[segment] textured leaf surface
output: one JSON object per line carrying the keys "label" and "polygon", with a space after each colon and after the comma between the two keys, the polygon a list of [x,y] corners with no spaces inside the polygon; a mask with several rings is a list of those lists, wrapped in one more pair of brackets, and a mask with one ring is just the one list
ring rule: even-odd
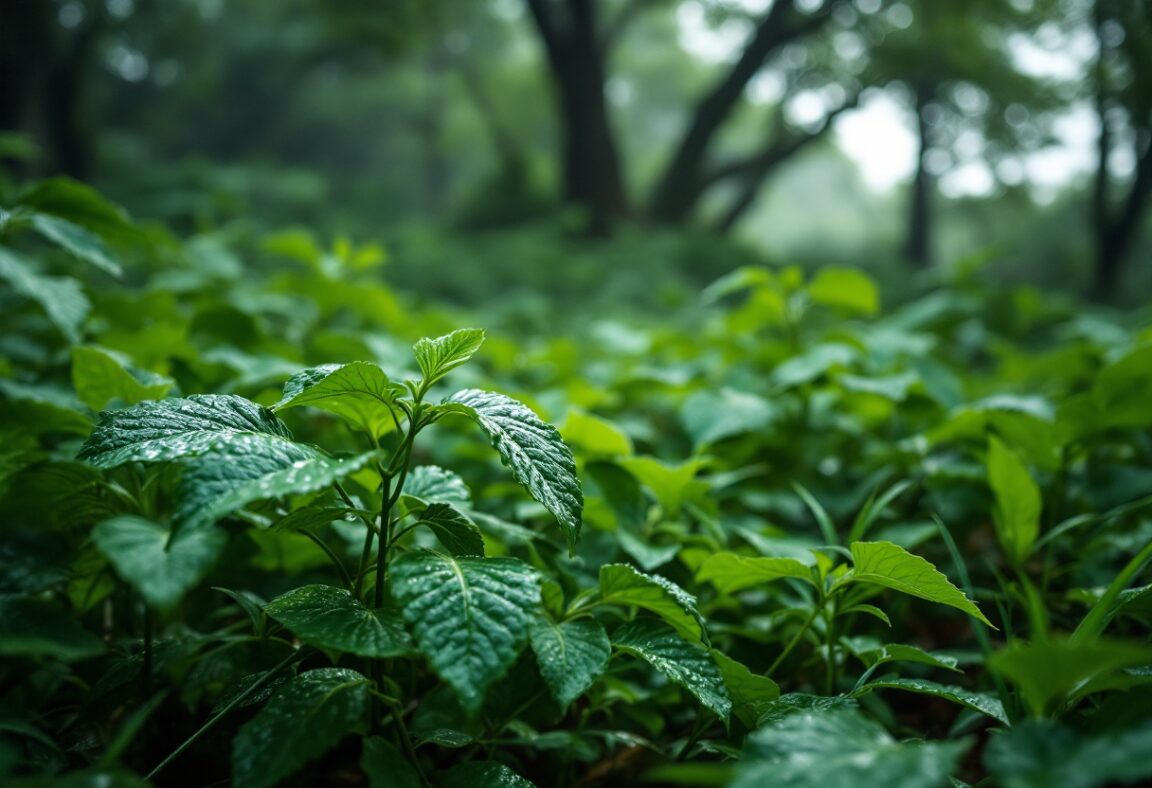
{"label": "textured leaf surface", "polygon": [[603,626],[597,621],[590,619],[579,619],[558,624],[543,616],[535,621],[530,633],[531,645],[536,655],[541,674],[562,709],[566,709],[571,702],[585,692],[604,671],[611,653],[611,645]]}
{"label": "textured leaf surface", "polygon": [[276,411],[292,407],[309,406],[330,412],[342,418],[355,428],[377,436],[383,435],[394,429],[393,406],[398,389],[378,366],[369,362],[354,362],[346,364],[331,364],[308,369],[292,377],[285,385],[282,398],[271,408]]}
{"label": "textured leaf surface", "polygon": [[526,406],[504,395],[468,388],[453,395],[444,403],[462,406],[485,432],[513,475],[558,521],[566,537],[570,553],[574,551],[580,530],[583,506],[583,497],[572,452],[564,443],[556,429],[543,421]]}
{"label": "textured leaf surface", "polygon": [[528,635],[530,624],[540,605],[540,580],[535,570],[521,561],[509,558],[457,558],[424,551],[403,554],[393,562],[391,569],[392,591],[413,631],[418,647],[439,675],[453,687],[465,709],[473,713],[479,709],[488,686],[505,674],[516,659]]}
{"label": "textured leaf surface", "polygon": [[424,338],[417,341],[413,348],[416,359],[422,373],[425,386],[429,386],[444,377],[447,373],[465,363],[478,351],[486,336],[483,329],[465,328],[437,338]]}
{"label": "textured leaf surface", "polygon": [[712,656],[720,670],[724,683],[732,702],[732,711],[747,727],[752,728],[760,718],[780,696],[779,686],[770,678],[752,673],[750,669],[743,664],[715,650]]}
{"label": "textured leaf surface", "polygon": [[683,637],[687,640],[708,642],[704,621],[697,608],[697,599],[671,581],[661,576],[645,574],[625,564],[611,564],[600,567],[599,582],[602,600],[607,603],[635,606],[658,614]]}
{"label": "textured leaf surface", "polygon": [[264,607],[266,614],[287,628],[306,644],[371,658],[385,658],[412,655],[415,648],[398,613],[386,610],[370,610],[345,589],[318,584],[297,588],[274,599]]}
{"label": "textured leaf surface", "polygon": [[732,788],[761,788],[768,785],[796,788],[853,788],[860,786],[883,786],[887,788],[928,788],[946,785],[961,753],[969,746],[969,742],[898,743],[879,725],[853,710],[795,713],[757,730],[749,736]]}
{"label": "textured leaf surface", "polygon": [[871,682],[852,693],[856,697],[878,689],[900,689],[920,694],[928,695],[945,699],[982,713],[1005,724],[1010,723],[1000,700],[991,694],[973,692],[957,686],[940,684],[932,681],[917,679],[898,678]]}
{"label": "textured leaf surface", "polygon": [[668,625],[651,619],[638,619],[618,629],[612,637],[613,645],[619,650],[644,660],[670,679],[684,687],[704,705],[722,719],[727,720],[732,708],[732,703],[719,668],[708,650],[697,643],[687,641]]}
{"label": "textured leaf surface", "polygon": [[348,733],[357,728],[366,715],[369,703],[369,680],[355,671],[341,668],[322,668],[304,672],[282,687],[253,719],[241,727],[233,743],[232,774],[234,784],[258,788],[275,785],[333,747]]}
{"label": "textured leaf surface", "polygon": [[456,766],[444,773],[439,784],[443,788],[536,788],[532,782],[518,775],[506,765],[492,761],[471,761]]}
{"label": "textured leaf surface", "polygon": [[104,651],[105,647],[103,642],[62,609],[46,600],[13,596],[0,596],[0,656],[49,656],[65,661],[78,660],[97,655]]}
{"label": "textured leaf surface", "polygon": [[30,262],[8,249],[0,248],[0,280],[6,281],[14,292],[39,304],[52,322],[70,342],[77,343],[80,339],[80,329],[90,309],[90,303],[84,294],[78,281],[69,277],[54,277],[40,274]]}
{"label": "textured leaf surface", "polygon": [[1041,510],[1041,495],[1038,486],[1019,457],[994,436],[990,436],[987,463],[989,482],[995,495],[997,535],[1004,551],[1013,561],[1019,562],[1026,559],[1038,535]]}
{"label": "textured leaf surface", "polygon": [[83,227],[56,216],[42,213],[33,213],[30,218],[30,224],[40,235],[64,249],[76,257],[97,267],[114,276],[121,276],[122,269],[117,257],[101,238]]}
{"label": "textured leaf surface", "polygon": [[131,405],[142,401],[162,398],[176,383],[171,378],[138,371],[131,371],[123,365],[111,354],[101,349],[92,347],[74,347],[72,353],[72,381],[78,397],[94,410],[101,410],[114,400],[124,405]]}
{"label": "textured leaf surface", "polygon": [[172,533],[162,525],[140,517],[123,516],[103,521],[94,528],[92,536],[97,547],[114,566],[118,575],[131,585],[152,606],[161,610],[169,610],[180,602],[184,595],[202,579],[222,552],[227,542],[227,534],[222,530],[211,528],[180,532],[169,542]]}
{"label": "textured leaf surface", "polygon": [[986,624],[993,626],[975,604],[970,600],[927,560],[908,552],[903,548],[890,542],[855,542],[850,545],[855,569],[850,581],[873,583],[924,599],[953,607],[971,615]]}
{"label": "textured leaf surface", "polygon": [[730,553],[718,553],[708,558],[701,567],[696,577],[699,582],[711,582],[721,593],[728,594],[784,578],[794,578],[813,584],[812,569],[794,558],[774,557],[748,557]]}
{"label": "textured leaf surface", "polygon": [[454,556],[484,556],[484,541],[478,526],[465,513],[448,503],[432,503],[419,517],[418,522],[429,527],[433,531],[444,548]]}
{"label": "textured leaf surface", "polygon": [[409,473],[405,481],[403,490],[404,494],[428,502],[440,502],[460,505],[466,507],[471,505],[472,497],[468,486],[458,474],[437,466],[415,466]]}
{"label": "textured leaf surface", "polygon": [[102,413],[100,421],[78,456],[101,468],[111,468],[127,462],[162,462],[202,453],[219,440],[230,436],[255,434],[278,437],[289,443],[292,433],[267,409],[237,395],[194,395],[186,398],[141,403],[129,408]]}

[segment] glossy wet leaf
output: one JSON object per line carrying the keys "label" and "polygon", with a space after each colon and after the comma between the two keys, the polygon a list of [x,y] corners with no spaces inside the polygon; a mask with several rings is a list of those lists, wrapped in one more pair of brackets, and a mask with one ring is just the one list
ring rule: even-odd
{"label": "glossy wet leaf", "polygon": [[530,640],[541,674],[561,708],[566,709],[571,702],[584,693],[605,670],[611,653],[611,645],[603,625],[593,619],[578,619],[557,624],[546,616],[539,616],[533,624],[530,633]]}
{"label": "glossy wet leaf", "polygon": [[453,767],[442,775],[439,784],[440,788],[536,788],[532,782],[518,775],[506,765],[493,761],[469,761]]}
{"label": "glossy wet leaf", "polygon": [[732,713],[737,717],[749,728],[755,727],[758,720],[780,696],[780,689],[776,682],[766,676],[754,674],[747,666],[717,651],[713,651],[712,656],[719,669],[732,704]]}
{"label": "glossy wet leaf", "polygon": [[380,367],[370,362],[358,361],[346,364],[330,364],[304,370],[290,378],[284,387],[282,398],[271,408],[276,411],[303,406],[309,406],[330,412],[340,417],[353,427],[377,437],[384,435],[394,429],[394,404],[399,388],[392,383]]}
{"label": "glossy wet leaf", "polygon": [[429,502],[439,502],[469,507],[472,502],[471,492],[464,480],[455,472],[434,465],[421,465],[411,469],[405,481],[403,489],[403,494]]}
{"label": "glossy wet leaf", "polygon": [[928,561],[908,552],[904,548],[889,542],[853,542],[850,547],[855,567],[849,582],[871,583],[934,602],[956,608],[991,626],[991,624],[975,604]]}
{"label": "glossy wet leaf", "polygon": [[163,462],[203,453],[223,439],[235,436],[269,436],[291,443],[291,432],[271,411],[237,395],[194,395],[190,397],[140,403],[131,407],[102,413],[99,423],[81,450],[78,457],[102,468],[111,468],[129,462]]}
{"label": "glossy wet leaf", "polygon": [[154,608],[168,610],[176,606],[190,589],[195,587],[216,561],[227,543],[227,532],[215,528],[181,531],[173,538],[170,530],[162,525],[137,516],[122,516],[100,522],[93,530],[91,538],[122,578]]}
{"label": "glossy wet leaf", "polygon": [[734,553],[718,553],[706,559],[695,577],[698,582],[711,582],[722,594],[731,594],[744,589],[758,587],[770,582],[787,578],[797,579],[814,586],[813,574],[810,567],[793,558],[775,557],[751,557],[738,555]]}
{"label": "glossy wet leaf", "polygon": [[513,558],[458,558],[425,551],[412,551],[397,557],[390,567],[392,592],[412,630],[417,646],[438,674],[454,688],[464,708],[473,714],[479,709],[488,687],[508,671],[528,637],[530,626],[540,606],[540,579],[533,567]]}
{"label": "glossy wet leaf", "polygon": [[456,556],[484,556],[484,540],[478,526],[464,513],[451,504],[438,502],[430,505],[419,516],[417,521],[431,529],[446,551]]}
{"label": "glossy wet leaf", "polygon": [[612,642],[615,649],[645,661],[672,681],[684,687],[706,707],[723,720],[727,720],[732,708],[732,701],[725,686],[723,677],[709,650],[698,643],[686,640],[672,628],[661,621],[650,619],[638,619],[621,627],[613,633]]}
{"label": "glossy wet leaf", "polygon": [[33,213],[29,218],[30,226],[43,237],[62,248],[74,256],[114,276],[121,276],[122,267],[116,255],[99,236],[76,224],[60,217],[42,213]]}
{"label": "glossy wet leaf", "polygon": [[71,343],[78,343],[81,337],[81,328],[90,310],[91,306],[78,281],[69,277],[50,276],[39,273],[33,263],[10,249],[0,248],[0,280],[6,282],[13,292],[39,304],[50,320]]}
{"label": "glossy wet leaf", "polygon": [[423,384],[428,387],[442,378],[452,370],[467,362],[477,351],[484,341],[485,333],[483,329],[465,328],[454,331],[447,335],[436,338],[423,338],[417,341],[413,347],[414,354],[423,376]]}
{"label": "glossy wet leaf", "polygon": [[638,607],[657,614],[688,640],[708,642],[704,620],[697,607],[696,598],[663,576],[643,573],[625,564],[611,564],[600,567],[599,584],[602,601],[606,603]]}
{"label": "glossy wet leaf", "polygon": [[369,680],[361,674],[347,668],[322,668],[302,673],[283,686],[257,715],[239,729],[232,746],[232,777],[234,784],[262,788],[276,785],[336,745],[342,738],[365,724],[369,703]]}
{"label": "glossy wet leaf", "polygon": [[1001,701],[992,694],[971,691],[958,686],[942,684],[922,679],[896,678],[869,682],[851,694],[857,697],[879,689],[897,689],[942,698],[979,712],[1007,725],[1009,720]]}
{"label": "glossy wet leaf", "polygon": [[398,612],[384,609],[370,610],[352,596],[348,590],[327,585],[311,584],[292,590],[270,601],[263,609],[266,614],[296,635],[303,643],[323,649],[380,659],[414,654],[414,646]]}
{"label": "glossy wet leaf", "polygon": [[583,497],[572,452],[564,443],[556,429],[543,421],[526,406],[504,395],[469,388],[453,395],[444,402],[461,407],[485,432],[516,480],[557,519],[566,538],[570,553],[574,552],[580,531],[583,506]]}
{"label": "glossy wet leaf", "polygon": [[115,400],[123,405],[132,405],[142,401],[162,398],[174,387],[175,381],[170,378],[125,367],[113,354],[96,347],[75,347],[72,351],[72,378],[73,386],[81,400],[94,410],[99,411]]}
{"label": "glossy wet leaf", "polygon": [[49,657],[68,662],[96,656],[105,651],[105,644],[62,608],[44,599],[15,596],[0,596],[0,657]]}
{"label": "glossy wet leaf", "polygon": [[987,464],[989,483],[994,493],[996,502],[995,521],[998,536],[1002,549],[1013,562],[1020,563],[1026,559],[1038,535],[1042,502],[1039,488],[1019,457],[994,436],[989,436]]}
{"label": "glossy wet leaf", "polygon": [[883,786],[887,788],[945,788],[961,754],[972,744],[967,741],[941,742],[899,742],[880,725],[854,710],[804,711],[787,716],[757,730],[749,736],[731,788],[759,788],[770,785],[785,788],[856,788],[860,786]]}

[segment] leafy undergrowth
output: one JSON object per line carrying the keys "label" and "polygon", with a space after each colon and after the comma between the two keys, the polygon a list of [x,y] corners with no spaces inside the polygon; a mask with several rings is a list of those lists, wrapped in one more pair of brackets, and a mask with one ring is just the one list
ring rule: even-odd
{"label": "leafy undergrowth", "polygon": [[1096,786],[1152,779],[1152,590],[1145,571],[1152,555],[1152,333],[1146,316],[1111,317],[1021,291],[989,292],[963,277],[885,311],[875,282],[854,269],[741,268],[710,287],[685,327],[597,320],[566,336],[533,338],[458,326],[474,321],[414,305],[385,286],[379,249],[286,234],[265,242],[205,235],[185,242],[137,224],[82,185],[60,180],[33,184],[0,215],[0,435],[0,777],[6,785],[574,786],[648,784],[760,786]]}

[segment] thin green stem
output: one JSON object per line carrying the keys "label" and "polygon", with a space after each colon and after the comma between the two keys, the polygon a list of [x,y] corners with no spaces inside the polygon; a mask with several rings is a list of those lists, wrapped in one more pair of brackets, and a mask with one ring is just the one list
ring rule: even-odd
{"label": "thin green stem", "polygon": [[815,605],[811,614],[805,621],[801,627],[767,670],[765,675],[770,677],[774,674],[776,670],[798,644],[814,622],[823,609],[823,602],[822,600]]}
{"label": "thin green stem", "polygon": [[374,530],[370,525],[366,524],[366,534],[354,586],[353,595],[358,601],[362,595],[364,577],[370,570],[369,565],[374,536]]}
{"label": "thin green stem", "polygon": [[351,590],[353,587],[353,582],[343,564],[333,550],[318,536],[305,529],[300,531],[304,535],[317,545],[328,557],[340,575],[345,586]]}

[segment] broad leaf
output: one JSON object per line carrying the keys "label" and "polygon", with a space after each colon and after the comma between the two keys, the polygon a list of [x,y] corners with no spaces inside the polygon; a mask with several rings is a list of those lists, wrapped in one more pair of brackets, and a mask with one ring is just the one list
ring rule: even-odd
{"label": "broad leaf", "polygon": [[771,402],[753,394],[725,388],[717,391],[701,391],[694,394],[685,401],[680,411],[680,421],[697,447],[713,443],[733,436],[765,429],[777,417],[777,409]]}
{"label": "broad leaf", "polygon": [[987,462],[989,482],[995,495],[996,503],[995,523],[1000,544],[1006,555],[1016,564],[1026,559],[1038,535],[1042,502],[1039,488],[1018,456],[1010,450],[996,436],[990,436]]}
{"label": "broad leaf", "polygon": [[760,718],[780,696],[779,686],[770,678],[752,673],[745,665],[717,651],[713,651],[712,656],[720,670],[726,688],[732,703],[732,712],[749,728],[754,727]]}
{"label": "broad leaf", "polygon": [[726,721],[733,706],[721,673],[709,650],[698,643],[687,641],[668,625],[652,619],[638,619],[623,626],[614,633],[612,641],[615,648],[645,661],[674,682],[684,687],[717,716]]}
{"label": "broad leaf", "polygon": [[310,761],[331,749],[347,734],[361,726],[369,706],[369,679],[354,671],[342,668],[321,668],[303,673],[284,685],[258,714],[238,731],[232,747],[232,778],[234,784],[258,788],[276,785]]}
{"label": "broad leaf", "polygon": [[895,741],[880,725],[852,709],[795,713],[757,730],[748,737],[732,788],[760,788],[768,785],[792,788],[856,788],[860,786],[883,786],[887,788],[923,788],[946,785],[959,757],[970,745],[968,741],[928,743]]}
{"label": "broad leaf", "polygon": [[432,504],[419,515],[418,523],[430,528],[447,551],[455,556],[484,556],[484,540],[478,527],[468,516],[451,504],[438,502]]}
{"label": "broad leaf", "polygon": [[472,499],[471,492],[462,478],[456,473],[437,466],[416,466],[410,470],[403,487],[404,495],[420,499],[426,502],[439,502],[460,505],[464,507],[471,507]]}
{"label": "broad leaf", "polygon": [[99,655],[106,649],[104,643],[61,608],[43,599],[14,596],[0,596],[0,657],[16,656],[51,657],[65,661],[73,661]]}
{"label": "broad leaf", "polygon": [[706,559],[696,576],[698,582],[710,582],[723,594],[729,594],[777,580],[788,578],[798,579],[810,584],[814,584],[812,569],[794,558],[774,557],[748,557],[730,553],[718,553]]}
{"label": "broad leaf", "polygon": [[540,581],[535,569],[518,560],[509,558],[456,558],[425,551],[413,551],[400,556],[391,565],[391,587],[413,632],[417,645],[439,675],[455,689],[464,707],[471,713],[478,711],[488,687],[506,673],[516,659],[528,634],[530,625],[540,605]]}
{"label": "broad leaf", "polygon": [[422,338],[415,343],[413,351],[423,376],[423,385],[427,387],[444,377],[449,372],[467,362],[478,350],[485,338],[484,329],[464,328],[438,338]]}
{"label": "broad leaf", "polygon": [[161,399],[175,385],[175,381],[170,378],[126,367],[113,354],[96,347],[75,347],[72,351],[72,381],[77,394],[83,402],[94,410],[100,411],[113,401],[126,405],[132,405],[142,401]]}
{"label": "broad leaf", "polygon": [[214,528],[181,531],[174,536],[166,527],[143,518],[134,516],[122,516],[100,522],[93,530],[92,537],[95,544],[115,568],[117,573],[152,606],[161,610],[170,610],[202,579],[222,552],[227,542],[227,532]]}
{"label": "broad leaf", "polygon": [[880,304],[878,287],[871,277],[855,268],[828,267],[820,270],[808,285],[808,294],[814,303],[841,308],[848,311],[868,316],[874,315],[879,309]]}
{"label": "broad leaf", "polygon": [[701,459],[692,459],[678,465],[669,465],[651,457],[625,457],[616,462],[629,472],[646,488],[669,515],[675,517],[686,503],[695,501],[707,494],[708,486],[695,478],[703,464]]}
{"label": "broad leaf", "polygon": [[903,644],[891,644],[877,645],[875,647],[853,651],[869,666],[898,662],[912,662],[962,673],[957,667],[957,661],[955,657],[939,654],[930,653],[914,646]]}
{"label": "broad leaf", "polygon": [[543,421],[524,405],[503,395],[469,388],[453,395],[444,403],[460,406],[485,432],[513,475],[558,521],[566,537],[570,553],[574,553],[580,530],[583,505],[583,498],[573,456],[555,428]]}
{"label": "broad leaf", "polygon": [[415,649],[399,615],[389,610],[369,610],[347,590],[326,585],[315,584],[297,588],[274,599],[263,608],[267,615],[287,628],[303,642],[316,647],[372,658],[386,658],[412,655]]}
{"label": "broad leaf", "polygon": [[855,570],[843,581],[872,583],[924,599],[953,607],[971,615],[987,625],[993,626],[974,603],[970,600],[927,560],[907,552],[904,548],[889,542],[853,542],[851,548]]}
{"label": "broad leaf", "polygon": [[114,253],[101,238],[83,227],[56,216],[42,213],[33,213],[29,218],[31,227],[42,236],[76,257],[97,267],[114,276],[119,276],[123,273],[121,266]]}
{"label": "broad leaf", "polygon": [[565,441],[586,456],[597,457],[605,457],[630,456],[633,452],[633,444],[627,434],[610,422],[599,417],[576,410],[570,410],[560,431]]}
{"label": "broad leaf", "polygon": [[363,740],[362,752],[360,766],[368,780],[368,788],[423,788],[424,784],[414,767],[396,747],[384,738],[376,736]]}
{"label": "broad leaf", "polygon": [[689,640],[708,642],[704,621],[697,608],[696,598],[671,581],[661,576],[645,574],[625,564],[611,564],[600,567],[599,582],[602,602],[639,607],[659,615],[683,637]]}
{"label": "broad leaf", "polygon": [[99,423],[81,450],[78,457],[102,468],[111,468],[129,462],[162,462],[203,453],[221,440],[232,436],[253,434],[277,437],[289,444],[292,435],[287,427],[269,410],[236,395],[194,395],[186,398],[141,403],[129,408],[102,413]]}
{"label": "broad leaf", "polygon": [[395,428],[394,404],[399,388],[392,384],[385,373],[375,364],[368,362],[354,362],[342,365],[333,364],[307,369],[290,378],[284,387],[282,399],[271,407],[277,411],[293,407],[309,406],[330,412],[342,418],[353,427],[377,437],[387,434]]}
{"label": "broad leaf", "polygon": [[611,645],[603,626],[593,619],[579,619],[558,624],[544,616],[536,618],[530,633],[531,646],[536,655],[541,674],[562,709],[566,709],[571,702],[585,692],[604,671],[611,653]]}
{"label": "broad leaf", "polygon": [[504,764],[493,761],[469,761],[453,767],[443,774],[438,784],[442,788],[535,788],[533,783],[517,774]]}
{"label": "broad leaf", "polygon": [[946,685],[931,681],[918,679],[897,678],[870,682],[851,693],[855,698],[879,689],[899,689],[920,694],[942,698],[982,713],[1004,724],[1010,723],[1001,700],[990,694],[975,692],[951,685]]}
{"label": "broad leaf", "polygon": [[84,294],[78,281],[72,278],[47,276],[38,273],[32,263],[11,250],[0,247],[0,280],[7,282],[14,292],[39,304],[51,321],[69,341],[76,343],[80,341],[82,324],[87,316],[91,306]]}
{"label": "broad leaf", "polygon": [[1087,736],[1057,722],[1036,720],[1024,722],[1007,729],[995,731],[985,750],[984,761],[997,783],[1008,788],[1093,788],[1100,786],[1137,783],[1152,778],[1152,724],[1147,722],[1130,729],[1114,731],[1101,736]]}

